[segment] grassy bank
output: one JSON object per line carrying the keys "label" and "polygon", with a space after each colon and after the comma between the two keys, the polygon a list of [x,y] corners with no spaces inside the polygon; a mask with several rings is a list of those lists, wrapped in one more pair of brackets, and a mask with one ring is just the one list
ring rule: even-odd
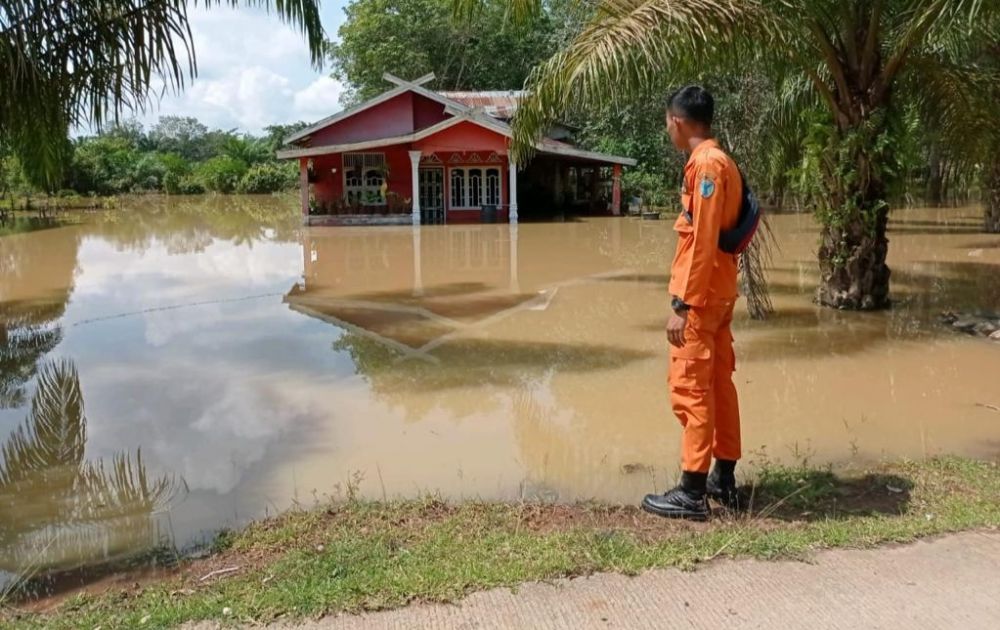
{"label": "grassy bank", "polygon": [[753,493],[751,511],[740,516],[721,513],[705,524],[665,521],[629,507],[472,503],[453,506],[434,500],[382,503],[351,501],[315,510],[294,512],[218,538],[215,553],[141,586],[115,587],[104,593],[75,595],[46,613],[29,613],[11,604],[0,619],[6,628],[170,627],[189,620],[263,621],[401,606],[416,600],[450,601],[475,590],[600,571],[614,571],[632,574],[654,567],[689,567],[718,557],[797,558],[821,548],[873,546],[952,531],[1000,526],[1000,469],[996,464],[950,458],[894,464],[856,475],[836,476],[827,471],[781,468],[766,468],[747,491]]}

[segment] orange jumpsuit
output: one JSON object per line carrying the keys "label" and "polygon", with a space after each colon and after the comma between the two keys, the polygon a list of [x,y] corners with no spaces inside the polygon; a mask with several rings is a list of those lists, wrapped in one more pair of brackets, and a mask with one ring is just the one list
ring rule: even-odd
{"label": "orange jumpsuit", "polygon": [[708,472],[713,454],[718,459],[737,461],[741,455],[740,424],[737,393],[733,380],[735,361],[731,328],[734,304],[738,296],[737,277],[737,256],[723,252],[717,247],[720,230],[732,228],[738,220],[742,194],[742,179],[734,162],[722,151],[714,140],[707,140],[697,146],[686,163],[681,198],[683,210],[674,227],[678,235],[678,243],[671,269],[669,291],[690,306],[683,347],[670,346],[669,382],[672,408],[683,427],[682,448],[682,470],[690,472]]}

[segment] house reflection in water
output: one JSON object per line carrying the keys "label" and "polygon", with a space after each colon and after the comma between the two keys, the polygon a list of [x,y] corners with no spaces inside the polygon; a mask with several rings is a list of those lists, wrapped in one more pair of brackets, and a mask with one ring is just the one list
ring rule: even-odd
{"label": "house reflection in water", "polygon": [[[330,323],[333,350],[346,354],[367,387],[352,391],[348,414],[369,413],[372,419],[398,415],[413,432],[379,436],[378,444],[420,444],[425,431],[440,430],[440,435],[405,455],[379,456],[381,449],[362,445],[336,465],[363,468],[377,461],[390,492],[403,492],[412,481],[452,497],[471,491],[474,496],[570,498],[627,496],[646,480],[620,477],[620,465],[635,460],[652,461],[661,445],[642,438],[662,423],[659,335],[646,333],[630,324],[663,309],[666,299],[661,277],[653,275],[640,253],[666,251],[658,241],[671,235],[665,230],[646,231],[641,224],[612,219],[563,224],[479,225],[307,229],[303,237],[303,280],[284,296],[291,309]],[[438,469],[465,470],[450,482]],[[349,385],[331,381],[328,391],[346,391]],[[637,386],[643,391],[623,398],[624,391]],[[375,420],[361,423],[374,432]]]}
{"label": "house reflection in water", "polygon": [[528,231],[517,225],[459,225],[435,228],[399,227],[340,229],[312,228],[303,237],[303,281],[286,294],[286,301],[295,311],[330,322],[354,334],[364,336],[407,357],[433,363],[440,361],[432,351],[475,330],[481,332],[523,310],[546,310],[561,287],[608,277],[626,276],[633,272],[616,265],[615,255],[621,247],[621,222],[609,222],[604,231],[580,230],[578,239],[560,239],[557,248],[553,233],[539,225]]}

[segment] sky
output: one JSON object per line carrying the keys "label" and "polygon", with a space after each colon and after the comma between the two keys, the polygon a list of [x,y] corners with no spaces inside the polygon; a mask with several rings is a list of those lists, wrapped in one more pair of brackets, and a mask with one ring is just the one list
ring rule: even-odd
{"label": "sky", "polygon": [[[198,65],[198,76],[178,95],[168,93],[135,117],[149,128],[162,115],[194,116],[210,128],[233,129],[258,134],[268,125],[289,123],[301,120],[312,122],[342,109],[339,100],[344,87],[329,76],[329,67],[317,71],[311,64],[305,37],[283,23],[273,14],[269,16],[262,10],[221,6],[210,10],[190,7],[189,15]],[[328,39],[334,39],[344,19],[343,9],[349,0],[322,0],[322,21]]]}

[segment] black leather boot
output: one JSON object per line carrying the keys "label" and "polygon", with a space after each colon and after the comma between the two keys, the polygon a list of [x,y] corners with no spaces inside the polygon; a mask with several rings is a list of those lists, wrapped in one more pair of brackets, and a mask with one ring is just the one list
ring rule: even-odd
{"label": "black leather boot", "polygon": [[726,460],[716,460],[713,468],[706,481],[706,492],[708,496],[720,502],[723,506],[735,510],[740,509],[741,502],[737,488],[735,477],[735,472],[736,461]]}
{"label": "black leather boot", "polygon": [[706,488],[707,474],[684,471],[682,475],[680,484],[676,487],[661,495],[651,494],[645,496],[641,505],[644,510],[651,513],[670,518],[682,518],[703,521],[707,519],[709,513],[706,498]]}

